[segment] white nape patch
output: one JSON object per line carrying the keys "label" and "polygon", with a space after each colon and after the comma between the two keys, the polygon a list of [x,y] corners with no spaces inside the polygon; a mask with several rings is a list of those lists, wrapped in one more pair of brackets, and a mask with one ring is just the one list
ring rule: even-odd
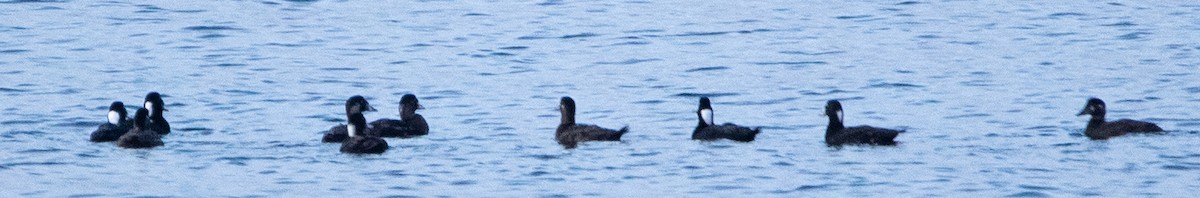
{"label": "white nape patch", "polygon": [[707,125],[714,125],[713,117],[713,113],[711,109],[701,109],[700,112],[701,117],[706,124],[707,122]]}
{"label": "white nape patch", "polygon": [[123,119],[118,112],[114,111],[109,111],[108,116],[108,122],[111,124],[115,125],[119,125],[120,121]]}
{"label": "white nape patch", "polygon": [[349,137],[355,137],[356,131],[356,130],[355,126],[351,124],[352,125],[347,125],[347,132]]}

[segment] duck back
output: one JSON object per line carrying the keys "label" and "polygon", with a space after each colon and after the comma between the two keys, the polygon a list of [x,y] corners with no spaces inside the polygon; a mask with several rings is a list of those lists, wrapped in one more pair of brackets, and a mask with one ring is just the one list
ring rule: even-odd
{"label": "duck back", "polygon": [[1163,132],[1164,130],[1155,124],[1147,122],[1139,121],[1128,119],[1122,119],[1111,122],[1107,122],[1099,121],[1102,123],[1096,124],[1090,123],[1088,127],[1085,130],[1085,135],[1090,138],[1098,140],[1111,138],[1112,137],[1124,135],[1130,133],[1150,133]]}
{"label": "duck back", "polygon": [[340,124],[330,128],[328,133],[325,134],[322,138],[322,143],[339,143],[344,141],[348,138],[347,125],[343,124]]}
{"label": "duck back", "polygon": [[164,145],[161,139],[161,135],[156,132],[148,130],[142,130],[135,127],[120,137],[117,141],[117,146],[125,148],[151,148]]}
{"label": "duck back", "polygon": [[857,126],[842,129],[840,132],[827,140],[827,144],[832,145],[855,144],[882,145],[896,145],[894,138],[903,131],[867,126]]}
{"label": "duck back", "polygon": [[388,148],[388,145],[386,141],[378,137],[370,136],[353,136],[355,137],[350,137],[344,140],[340,149],[340,151],[344,153],[367,154],[376,154],[385,152]]}
{"label": "duck back", "polygon": [[386,119],[382,119],[374,121],[368,124],[372,127],[372,132],[379,137],[391,137],[408,138],[427,135],[429,128],[424,118],[417,114],[414,118],[404,120]]}
{"label": "duck back", "polygon": [[756,135],[760,133],[761,128],[755,128],[753,129],[746,127],[739,126],[729,123],[722,125],[717,125],[702,127],[697,127],[692,136],[692,140],[713,141],[721,139],[726,139],[743,142],[749,142],[755,139]]}
{"label": "duck back", "polygon": [[90,141],[95,142],[104,142],[115,141],[126,133],[132,128],[132,124],[128,122],[123,122],[118,125],[109,123],[105,123],[100,125],[96,130],[92,132],[90,137]]}
{"label": "duck back", "polygon": [[588,141],[620,141],[620,139],[624,134],[628,132],[628,127],[624,127],[619,130],[613,130],[600,127],[593,125],[586,125],[568,124],[566,125],[560,125],[556,132],[556,138],[559,144],[560,144],[567,148],[575,148],[578,143]]}
{"label": "duck back", "polygon": [[149,129],[147,126],[147,117],[148,111],[143,108],[136,112],[134,126],[128,131],[117,139],[117,146],[125,148],[151,148],[163,145],[159,133]]}

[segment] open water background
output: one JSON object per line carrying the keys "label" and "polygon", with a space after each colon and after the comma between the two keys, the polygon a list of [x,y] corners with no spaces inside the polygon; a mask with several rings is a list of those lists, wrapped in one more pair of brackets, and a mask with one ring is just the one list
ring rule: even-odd
{"label": "open water background", "polygon": [[[755,1],[751,2],[637,1],[72,1],[0,0],[0,179],[2,197],[117,196],[349,196],[646,197],[809,196],[996,197],[1189,197],[1200,185],[1200,76],[1200,3],[1191,1]],[[380,111],[366,114],[368,119],[396,118],[399,97],[407,93],[417,94],[426,109],[419,111],[431,124],[431,134],[416,139],[388,139],[391,149],[381,155],[356,156],[338,153],[338,144],[320,144],[322,131],[345,120],[341,106],[350,95],[364,95]],[[163,92],[174,132],[165,137],[166,146],[148,150],[119,149],[110,143],[88,143],[88,134],[104,121],[109,102],[122,100],[134,110],[148,91]],[[822,105],[829,99],[843,99],[847,124],[906,129],[897,147],[824,147]],[[572,96],[579,103],[578,121],[614,128],[628,125],[633,130],[619,143],[590,143],[569,151],[553,142],[559,97]],[[1080,135],[1088,118],[1075,116],[1090,96],[1107,100],[1110,119],[1129,118],[1155,122],[1171,132],[1092,141]],[[688,141],[696,120],[694,113],[699,96],[713,97],[717,121],[765,127],[754,143]]]}

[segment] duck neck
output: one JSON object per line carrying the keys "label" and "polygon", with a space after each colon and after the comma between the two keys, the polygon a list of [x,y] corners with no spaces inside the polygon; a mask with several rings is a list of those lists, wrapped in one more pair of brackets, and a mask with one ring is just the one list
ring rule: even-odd
{"label": "duck neck", "polygon": [[401,109],[401,115],[400,113],[401,120],[409,120],[413,119],[416,115],[415,110],[417,109],[413,107],[405,107]]}
{"label": "duck neck", "polygon": [[1103,114],[1099,114],[1097,115],[1092,115],[1091,119],[1089,121],[1086,129],[1093,129],[1098,127],[1104,124],[1105,123],[1105,119]]}
{"label": "duck neck", "polygon": [[365,131],[365,125],[366,121],[364,116],[360,113],[353,113],[348,115],[348,123],[347,127],[348,135],[352,137],[357,136],[362,136]]}
{"label": "duck neck", "polygon": [[575,116],[574,109],[563,109],[562,112],[561,122],[560,125],[571,125],[575,124]]}
{"label": "duck neck", "polygon": [[162,114],[163,114],[163,108],[160,106],[156,106],[151,112],[150,116],[149,114],[150,119],[155,120],[163,120],[164,118]]}
{"label": "duck neck", "polygon": [[148,123],[148,119],[145,117],[141,116],[137,116],[134,120],[134,127],[140,130],[142,129],[146,129],[146,127]]}
{"label": "duck neck", "polygon": [[829,123],[827,127],[826,133],[826,137],[827,139],[832,136],[835,135],[845,128],[842,122],[837,116],[836,114],[832,114],[830,115],[829,116]]}

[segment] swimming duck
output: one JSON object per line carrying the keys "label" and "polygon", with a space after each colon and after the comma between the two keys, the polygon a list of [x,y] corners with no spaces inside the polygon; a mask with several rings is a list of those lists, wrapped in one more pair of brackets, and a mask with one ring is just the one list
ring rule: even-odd
{"label": "swimming duck", "polygon": [[736,125],[731,123],[726,123],[722,125],[714,125],[713,116],[713,111],[708,97],[702,97],[700,100],[700,104],[697,113],[699,120],[699,122],[692,135],[693,140],[712,141],[724,138],[736,141],[745,142],[749,142],[754,140],[756,135],[761,132],[761,126],[753,129]]}
{"label": "swimming duck", "polygon": [[419,103],[415,95],[411,94],[406,94],[401,99],[399,108],[401,120],[387,119],[380,119],[370,123],[373,132],[380,137],[392,137],[409,138],[428,134],[429,127],[425,120],[420,114],[416,114],[415,110],[424,108]]}
{"label": "swimming duck", "polygon": [[1100,99],[1096,98],[1090,98],[1085,107],[1077,116],[1090,115],[1092,116],[1086,127],[1084,134],[1091,139],[1096,140],[1101,140],[1130,133],[1143,133],[1162,132],[1164,130],[1155,124],[1148,122],[1126,119],[1122,119],[1111,122],[1105,122],[1106,107],[1105,103]]}
{"label": "swimming duck", "polygon": [[147,126],[150,130],[155,131],[162,135],[170,134],[171,130],[169,124],[163,116],[163,112],[168,110],[164,108],[164,103],[159,93],[155,92],[149,92],[145,98],[144,108],[148,109],[150,113],[149,116],[149,122]]}
{"label": "swimming duck", "polygon": [[[362,113],[366,111],[376,111],[362,96],[356,95],[348,99],[345,105],[345,109],[347,116],[357,114],[361,116]],[[342,142],[349,137],[348,129],[351,128],[344,124],[340,124],[331,128],[329,133],[325,134],[322,139],[322,142],[327,143],[337,143]],[[370,134],[369,129],[364,129],[363,134]],[[365,128],[366,125],[359,125]]]}
{"label": "swimming duck", "polygon": [[829,122],[826,133],[825,140],[828,146],[839,146],[849,144],[880,145],[896,145],[894,138],[899,135],[902,131],[873,127],[864,125],[846,128],[843,124],[843,119],[844,115],[841,103],[836,100],[829,100],[825,109],[825,113],[829,118]]}
{"label": "swimming duck", "polygon": [[575,103],[573,99],[569,97],[563,97],[560,102],[560,110],[562,115],[561,122],[557,129],[555,134],[557,142],[568,149],[575,148],[579,142],[592,141],[620,141],[621,136],[628,132],[628,126],[624,127],[619,130],[614,130],[602,128],[594,125],[576,124],[575,119]]}
{"label": "swimming duck", "polygon": [[118,138],[116,143],[119,147],[126,148],[151,148],[163,145],[160,134],[149,127],[149,112],[146,108],[141,108],[135,113],[134,124],[133,128]]}
{"label": "swimming duck", "polygon": [[115,100],[110,106],[107,117],[108,122],[101,124],[95,131],[91,133],[90,141],[95,142],[103,142],[114,141],[116,140],[130,130],[133,126],[133,122],[127,119],[127,112],[123,103]]}
{"label": "swimming duck", "polygon": [[371,109],[366,102],[361,96],[355,96],[347,101],[347,114],[348,124],[346,128],[348,137],[342,143],[340,151],[344,153],[363,154],[376,154],[385,152],[388,148],[387,142],[380,137],[367,135],[366,120],[362,113],[362,109]]}

